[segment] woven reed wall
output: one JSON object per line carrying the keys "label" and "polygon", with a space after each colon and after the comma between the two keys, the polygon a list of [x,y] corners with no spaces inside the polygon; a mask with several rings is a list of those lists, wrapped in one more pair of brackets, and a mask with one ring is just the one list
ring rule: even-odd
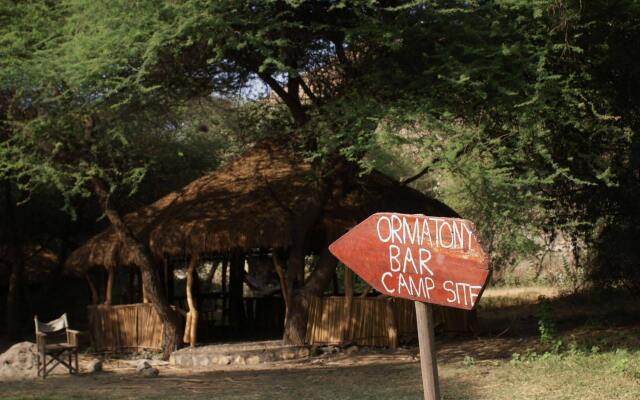
{"label": "woven reed wall", "polygon": [[88,307],[89,323],[89,329],[92,345],[97,351],[115,351],[147,349],[160,350],[162,346],[163,326],[158,315],[151,304],[145,303],[135,304],[110,306],[102,305]]}
{"label": "woven reed wall", "polygon": [[[388,298],[378,297],[352,298],[352,307],[350,321],[346,322],[345,297],[339,296],[313,298],[310,304],[306,340],[308,344],[338,344],[347,342],[365,346],[391,346],[390,329],[394,324],[400,341],[412,339],[417,337],[417,330],[415,316],[415,308],[413,302],[401,299],[393,299],[391,308],[387,306]],[[434,311],[434,319],[437,331],[456,332],[468,332],[472,330],[473,313],[455,309],[435,306]],[[343,329],[345,333],[344,339],[342,335]]]}

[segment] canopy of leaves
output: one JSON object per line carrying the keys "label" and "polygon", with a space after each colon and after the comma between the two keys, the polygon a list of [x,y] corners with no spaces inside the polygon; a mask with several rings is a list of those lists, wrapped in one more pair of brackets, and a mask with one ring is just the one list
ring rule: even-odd
{"label": "canopy of leaves", "polygon": [[[69,196],[87,194],[86,182],[96,175],[127,192],[138,187],[150,165],[201,130],[195,120],[194,98],[217,102],[226,111],[205,129],[212,146],[233,148],[257,140],[277,140],[297,148],[317,162],[319,174],[330,177],[339,158],[358,165],[362,174],[375,167],[403,176],[423,170],[429,179],[413,183],[461,207],[463,212],[476,220],[497,261],[512,263],[514,253],[536,251],[535,236],[563,230],[583,244],[608,243],[620,221],[637,220],[639,184],[638,103],[639,70],[632,60],[637,54],[639,7],[634,0],[599,0],[586,3],[578,0],[409,1],[189,0],[180,2],[67,0],[56,2],[10,2],[0,2],[0,91],[5,122],[0,150],[0,173],[12,177],[26,189],[47,181]],[[633,256],[624,265],[638,265]]]}

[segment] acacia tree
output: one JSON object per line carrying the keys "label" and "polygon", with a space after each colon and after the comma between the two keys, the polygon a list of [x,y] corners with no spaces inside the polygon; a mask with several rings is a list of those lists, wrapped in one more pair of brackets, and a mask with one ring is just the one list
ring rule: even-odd
{"label": "acacia tree", "polygon": [[[310,208],[293,217],[293,244],[286,250],[290,302],[284,339],[296,344],[304,341],[307,296],[321,292],[331,276],[333,265],[326,256],[307,280],[304,275],[304,251],[327,203],[346,194],[356,175],[371,168],[375,139],[383,130],[396,131],[408,125],[424,128],[417,141],[428,161],[404,182],[409,183],[439,167],[456,173],[464,160],[477,171],[491,165],[489,173],[473,174],[489,181],[504,180],[504,190],[525,193],[526,204],[550,205],[562,198],[566,213],[552,213],[560,222],[579,217],[574,192],[590,185],[606,188],[612,182],[604,161],[620,146],[629,148],[625,129],[607,117],[612,109],[602,88],[592,86],[590,62],[569,35],[573,12],[581,15],[578,3],[550,1],[419,1],[220,1],[193,0],[176,3],[66,1],[49,5],[31,4],[6,7],[5,15],[13,14],[2,34],[10,63],[2,64],[1,89],[16,91],[14,104],[24,109],[12,124],[11,139],[3,143],[3,156],[12,161],[7,169],[25,171],[33,183],[44,176],[64,187],[66,193],[83,193],[89,188],[101,198],[105,213],[125,242],[138,249],[140,264],[151,265],[146,247],[131,234],[108,199],[115,186],[134,186],[142,175],[144,155],[134,152],[137,135],[165,129],[167,109],[183,100],[206,96],[232,97],[260,86],[270,88],[268,99],[244,98],[239,102],[249,140],[268,138],[293,147],[313,162],[316,187]],[[510,213],[524,208],[515,196],[501,196],[502,201],[515,200]],[[413,141],[417,138],[396,135],[399,141]],[[143,275],[150,286],[156,279],[150,274]],[[608,150],[606,157],[593,156],[602,149]],[[594,25],[585,20],[580,25],[591,30]],[[604,0],[597,5],[605,10],[610,2]],[[575,145],[587,137],[586,146]],[[157,300],[159,310],[167,305]]]}
{"label": "acacia tree", "polygon": [[[125,38],[104,25],[88,26],[82,19],[83,5],[72,2],[51,3],[29,2],[18,3],[2,2],[0,10],[0,56],[0,92],[7,93],[4,111],[3,137],[0,146],[0,174],[15,183],[22,192],[29,193],[43,186],[52,186],[64,196],[69,212],[74,197],[95,196],[105,217],[114,227],[121,241],[134,252],[146,292],[165,326],[163,348],[166,356],[176,347],[178,322],[160,288],[158,274],[145,243],[138,240],[126,224],[115,200],[120,193],[135,193],[159,150],[167,150],[161,144],[179,135],[181,127],[175,124],[175,115],[165,92],[145,90],[132,71],[140,68],[142,47],[134,32]],[[130,28],[141,22],[130,15],[130,22],[124,22]]]}

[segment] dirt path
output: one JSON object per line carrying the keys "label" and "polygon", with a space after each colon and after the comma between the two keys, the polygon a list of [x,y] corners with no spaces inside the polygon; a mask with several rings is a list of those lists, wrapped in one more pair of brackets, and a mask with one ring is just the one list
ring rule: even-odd
{"label": "dirt path", "polygon": [[[496,304],[487,321],[513,327],[505,332],[502,325],[482,337],[439,340],[437,344],[441,386],[446,400],[517,400],[551,399],[582,400],[621,399],[640,399],[640,323],[634,315],[638,305],[625,302],[606,303],[598,300],[599,308],[579,298],[559,301],[553,305],[565,348],[559,354],[544,354],[537,336],[535,306],[529,300],[513,305]],[[322,399],[336,400],[349,399],[420,399],[422,387],[416,347],[396,351],[363,351],[350,355],[341,353],[295,361],[272,363],[253,366],[221,366],[209,371],[187,370],[164,365],[158,378],[145,378],[137,374],[132,361],[112,360],[105,363],[105,372],[75,376],[58,375],[46,380],[0,382],[0,399],[166,399],[276,399],[281,400]]]}

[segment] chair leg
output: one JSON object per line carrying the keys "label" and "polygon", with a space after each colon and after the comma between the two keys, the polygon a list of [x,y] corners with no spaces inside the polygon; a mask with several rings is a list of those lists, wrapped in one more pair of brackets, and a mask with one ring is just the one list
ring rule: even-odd
{"label": "chair leg", "polygon": [[77,350],[74,352],[75,360],[75,373],[78,374],[79,372],[78,352]]}
{"label": "chair leg", "polygon": [[39,352],[37,354],[37,376],[40,377],[41,373],[41,356]]}
{"label": "chair leg", "polygon": [[46,353],[47,352],[43,353],[43,364],[42,362],[43,368],[42,373],[43,379],[46,379],[47,373],[47,364],[46,357]]}

